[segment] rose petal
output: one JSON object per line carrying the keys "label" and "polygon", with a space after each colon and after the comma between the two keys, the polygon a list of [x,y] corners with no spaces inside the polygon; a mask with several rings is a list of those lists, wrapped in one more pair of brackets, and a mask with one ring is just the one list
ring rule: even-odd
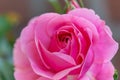
{"label": "rose petal", "polygon": [[105,31],[106,31],[108,35],[112,37],[112,33],[111,29],[107,26],[105,27]]}
{"label": "rose petal", "polygon": [[41,77],[38,79],[36,80],[50,80],[52,79],[44,78],[46,77]]}
{"label": "rose petal", "polygon": [[72,10],[67,14],[70,14],[76,16],[81,17],[89,21],[93,24],[94,24],[98,29],[100,24],[105,24],[104,21],[101,20],[99,16],[95,14],[95,13],[92,9],[82,8],[80,9],[76,9]]}
{"label": "rose petal", "polygon": [[48,70],[49,69],[51,68],[48,66],[49,65],[45,63],[37,51],[37,50],[36,46],[34,42],[32,42],[28,44],[25,46],[29,46],[24,48],[24,52],[29,53],[25,55],[27,55],[29,60],[31,64],[31,66],[35,73],[39,75],[39,76],[48,77],[46,78],[51,78],[53,74],[53,73]]}
{"label": "rose petal", "polygon": [[81,65],[77,65],[77,66],[66,69],[59,72],[55,75],[54,74],[53,80],[59,80],[67,75],[72,71],[81,67]]}
{"label": "rose petal", "polygon": [[[94,50],[96,58],[95,61],[97,62],[101,62],[99,63],[103,62],[106,62],[111,60],[117,51],[118,49],[118,43],[112,39],[111,34],[112,36],[112,34],[109,28],[106,26],[105,25],[104,21],[103,21],[99,18],[100,17],[96,15],[94,11],[89,9],[83,8],[81,9],[75,9],[69,12],[68,14],[69,14],[80,17],[80,18],[82,17],[90,22],[96,27],[98,32],[99,32],[99,39],[95,40],[95,41],[99,41],[93,46],[94,48]],[[92,28],[90,29],[94,32],[96,30],[92,30]],[[87,23],[86,23],[84,24],[89,24]],[[81,23],[80,21],[79,23]],[[95,32],[94,34],[96,34]],[[94,43],[94,41],[92,42]]]}
{"label": "rose petal", "polygon": [[89,39],[90,43],[90,45],[86,55],[85,58],[81,71],[80,75],[78,76],[83,76],[88,70],[90,68],[94,61],[94,56],[95,58],[94,53],[92,49],[92,44],[93,46],[91,39],[92,41],[92,33],[90,29],[86,29],[87,34],[88,33],[90,41]]}
{"label": "rose petal", "polygon": [[87,76],[85,76],[79,79],[80,80],[92,80]]}
{"label": "rose petal", "polygon": [[[78,37],[78,32],[75,27],[74,25],[70,25],[68,26],[63,26],[58,30],[64,30],[68,31],[71,35],[71,38],[69,46],[67,46],[68,48],[67,52],[71,54],[68,54],[73,57],[76,62],[77,62],[77,57],[81,50],[80,44],[81,46],[80,41],[80,39]],[[81,61],[80,60],[80,62],[81,62]]]}
{"label": "rose petal", "polygon": [[[49,46],[51,37],[48,35],[47,30],[47,26],[49,22],[57,16],[59,16],[59,14],[55,13],[50,13],[42,15],[38,18],[36,26],[35,31],[37,35],[38,38],[39,36],[39,39],[44,46],[44,47],[48,48]],[[52,29],[52,26],[51,27]]]}
{"label": "rose petal", "polygon": [[51,66],[52,69],[56,71],[59,71],[64,69],[67,68],[74,66],[76,64],[74,60],[71,56],[64,54],[65,53],[55,52],[51,53],[45,49],[40,41],[36,41],[36,43],[39,53],[47,64],[50,66]]}
{"label": "rose petal", "polygon": [[75,59],[78,64],[82,62],[83,61],[80,61],[78,62],[77,58],[80,52],[81,52],[81,48],[80,39],[79,40],[78,35],[75,31],[75,29],[73,33],[72,32],[72,37],[71,46],[70,55]]}
{"label": "rose petal", "polygon": [[85,75],[85,74],[89,69],[93,63],[94,61],[94,55],[92,50],[90,49],[89,48],[88,54],[87,54],[82,67],[81,72],[79,76],[81,76]]}
{"label": "rose petal", "polygon": [[[81,30],[81,34],[82,33],[84,37],[86,36],[85,40],[88,40],[86,41],[87,47],[86,49],[86,46],[84,51],[86,52],[83,52],[85,57],[87,54],[87,52],[90,46],[89,47],[90,43],[89,37],[90,38],[88,35],[89,34],[91,34],[84,31],[85,30],[88,28],[94,31],[95,31],[96,34],[98,34],[94,25],[88,21],[82,18],[75,17],[70,15],[61,15],[63,16],[59,16],[55,18],[49,23],[49,28],[48,26],[49,30],[48,28],[49,31],[47,32],[51,35],[53,35],[49,33],[55,32],[53,31],[57,29],[61,26],[58,25],[62,25],[63,27],[63,23],[65,26],[65,23],[72,24],[70,23],[74,24],[78,24],[74,26],[77,27],[80,32]],[[89,69],[89,68],[93,62],[93,60],[89,61],[91,62],[87,62],[90,64],[89,67],[86,65],[87,67],[84,68],[87,69]],[[84,73],[87,71],[85,69],[85,72]],[[60,20],[63,19],[62,21]],[[53,27],[50,27],[51,26]]]}
{"label": "rose petal", "polygon": [[[65,14],[64,15],[60,15],[56,17],[49,22],[47,26],[47,32],[50,37],[55,33],[57,29],[58,30],[59,28],[63,26],[67,26],[67,24],[71,23],[70,17],[68,15]],[[66,16],[65,16],[66,15]]]}
{"label": "rose petal", "polygon": [[[82,33],[83,37],[87,37],[85,36],[88,34],[83,32],[86,28],[87,28],[91,29],[92,33],[92,37],[95,38],[94,40],[98,39],[98,33],[95,26],[87,20],[83,18],[79,17],[66,14],[62,15],[56,17],[49,22],[47,27],[47,31],[50,37],[51,36],[52,36],[56,30],[57,30],[62,26],[66,26],[64,25],[69,26],[76,25],[72,27],[75,28],[76,28]],[[83,41],[86,40],[87,42],[82,43],[84,47],[84,43],[88,43],[86,45],[89,47],[89,45],[87,45],[89,42],[87,39],[88,38],[85,38]],[[83,49],[82,47],[81,49],[82,51]],[[86,51],[88,50],[84,50],[85,51]]]}
{"label": "rose petal", "polygon": [[93,77],[97,80],[115,80],[113,78],[114,72],[114,68],[111,62],[106,62],[108,63],[100,64],[95,64],[91,67],[90,72],[92,74],[88,75],[88,76],[92,75],[90,76]]}
{"label": "rose petal", "polygon": [[[40,65],[38,66],[42,65],[41,61],[38,54],[37,53],[39,52],[37,52],[34,40],[34,29],[36,26],[37,17],[35,18],[31,21],[30,22],[28,26],[24,28],[21,34],[20,38],[21,48],[22,50],[28,58],[30,62],[31,65],[31,62],[35,62],[33,63]],[[28,36],[30,37],[27,37]]]}
{"label": "rose petal", "polygon": [[19,39],[18,39],[15,44],[14,50],[13,54],[14,52],[13,57],[14,55],[14,60],[15,70],[14,75],[16,80],[34,80],[38,78],[38,75],[34,73],[34,72],[30,66],[30,63],[27,58],[25,54],[22,52]]}
{"label": "rose petal", "polygon": [[[34,32],[35,34],[35,28],[38,27],[45,27],[47,22],[49,22],[54,16],[55,18],[57,14],[51,13],[48,14],[44,14],[39,17],[37,17],[30,22],[28,26],[24,28],[21,34],[20,39],[21,47],[23,52],[25,53],[29,60],[32,67],[35,72],[36,72],[34,68],[33,67],[36,67],[40,69],[39,72],[40,70],[41,75],[40,76],[44,75],[50,78],[53,73],[51,72],[50,74],[49,70],[47,73],[45,70],[50,67],[46,65],[48,64],[44,64],[46,63],[44,62],[43,61],[40,57],[37,50],[35,43],[34,36],[35,38],[34,34],[35,36]],[[40,23],[40,21],[44,21],[41,23],[41,25],[37,23]],[[41,41],[44,41],[42,39],[44,38],[42,37]],[[45,43],[44,46],[47,46]]]}
{"label": "rose petal", "polygon": [[113,57],[117,51],[118,49],[118,43],[114,40],[113,39],[113,38],[108,35],[106,31],[105,33],[105,30],[101,30],[100,33],[100,38],[98,42],[96,43],[98,44],[93,45],[93,49],[96,57],[95,58],[95,62],[100,63],[105,62],[109,62]]}
{"label": "rose petal", "polygon": [[[85,20],[81,18],[80,19],[76,19],[74,20],[75,19],[73,19],[75,22],[74,23],[78,25],[76,25],[78,29],[79,31],[80,29],[81,35],[82,38],[79,39],[83,39],[81,41],[82,45],[81,43],[82,49],[81,51],[83,55],[85,60],[84,59],[84,63],[81,70],[80,76],[83,76],[91,66],[92,65],[94,61],[94,56],[95,58],[94,53],[92,49],[92,45],[93,45],[92,41],[93,35],[91,28],[89,28],[89,26],[93,26],[94,27],[92,24]],[[85,23],[84,25],[83,21],[86,23],[88,23],[88,27],[85,27]],[[76,21],[75,20],[76,20],[78,20]]]}

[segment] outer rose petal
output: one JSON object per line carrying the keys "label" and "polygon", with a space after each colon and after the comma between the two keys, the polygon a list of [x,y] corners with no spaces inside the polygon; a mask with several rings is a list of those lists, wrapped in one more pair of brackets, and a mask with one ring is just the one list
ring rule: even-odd
{"label": "outer rose petal", "polygon": [[88,71],[87,75],[90,79],[91,80],[95,80],[93,79],[98,80],[115,80],[113,78],[114,72],[114,68],[111,62],[106,62],[108,63],[98,64],[94,64],[94,65],[90,67],[92,68]]}
{"label": "outer rose petal", "polygon": [[92,80],[87,76],[85,76],[79,79],[80,80]]}
{"label": "outer rose petal", "polygon": [[94,24],[97,28],[98,28],[100,24],[104,24],[104,21],[101,20],[99,16],[95,14],[95,12],[91,9],[83,8],[79,8],[81,9],[76,9],[72,10],[67,14],[69,14],[80,17],[82,17]]}
{"label": "outer rose petal", "polygon": [[[24,28],[21,34],[20,39],[21,46],[22,50],[27,56],[31,65],[31,66],[36,74],[37,73],[38,73],[38,71],[34,70],[36,69],[40,69],[39,70],[39,73],[42,73],[38,75],[41,76],[48,77],[50,78],[53,74],[53,73],[48,71],[47,73],[46,68],[49,68],[49,66],[47,66],[47,64],[41,59],[35,44],[35,28],[37,27],[41,27],[42,32],[41,30],[40,33],[42,35],[43,35],[41,39],[42,43],[46,46],[45,47],[49,44],[44,42],[45,41],[43,37],[43,36],[46,37],[46,34],[44,33],[45,31],[44,26],[45,28],[47,24],[45,23],[48,23],[52,18],[57,16],[59,14],[54,13],[50,13],[48,14],[44,14],[39,17],[37,17],[30,22],[27,27]],[[47,39],[45,38],[49,43],[48,37]]]}
{"label": "outer rose petal", "polygon": [[104,31],[106,30],[101,30],[100,34],[100,38],[98,42],[97,43],[93,45],[93,50],[95,53],[95,62],[99,63],[108,62],[111,60],[116,53],[118,49],[118,44],[112,37],[107,34],[108,33]]}
{"label": "outer rose petal", "polygon": [[30,66],[30,64],[26,56],[25,54],[24,56],[24,54],[21,50],[19,39],[18,41],[17,39],[14,50],[14,55],[13,53],[14,57],[14,60],[15,70],[14,74],[15,78],[15,80],[36,80],[38,77],[39,76],[35,74]]}
{"label": "outer rose petal", "polygon": [[[96,78],[99,80],[115,80],[113,78],[114,72],[114,68],[111,62],[110,62],[103,64],[103,66],[99,74],[99,76],[98,74]],[[106,68],[107,68],[107,69],[106,70]]]}
{"label": "outer rose petal", "polygon": [[105,32],[106,31],[108,35],[112,37],[112,32],[110,28],[108,27],[110,26],[106,26],[105,28]]}
{"label": "outer rose petal", "polygon": [[52,80],[47,78],[42,77],[41,77],[38,79],[36,80]]}
{"label": "outer rose petal", "polygon": [[[41,41],[44,46],[44,47],[48,48],[49,47],[50,39],[51,39],[49,35],[48,37],[47,31],[47,27],[49,22],[56,17],[60,15],[56,13],[46,13],[48,14],[44,14],[40,16],[39,16],[36,22],[36,25],[32,26],[35,27],[34,32],[37,30],[39,33],[36,34],[39,36],[39,40]],[[50,27],[52,27],[51,25]],[[34,35],[34,37],[35,37],[35,36]]]}
{"label": "outer rose petal", "polygon": [[113,40],[111,31],[110,30],[107,26],[106,27],[104,21],[103,21],[99,18],[100,17],[96,15],[94,11],[90,9],[83,8],[81,9],[75,9],[69,12],[68,14],[74,15],[75,16],[82,17],[90,22],[94,25],[95,25],[99,34],[99,38],[97,43],[94,44],[95,41],[93,41],[93,49],[96,57],[95,58],[95,62],[100,63],[110,61],[113,57],[117,51],[118,49],[118,43],[114,40]]}

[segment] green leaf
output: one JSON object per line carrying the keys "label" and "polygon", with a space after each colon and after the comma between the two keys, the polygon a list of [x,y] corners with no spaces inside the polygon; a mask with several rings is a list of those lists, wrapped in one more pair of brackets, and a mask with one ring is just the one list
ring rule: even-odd
{"label": "green leaf", "polygon": [[0,59],[2,57],[4,59],[8,59],[12,57],[12,54],[11,56],[12,52],[12,48],[9,43],[7,39],[5,38],[7,37],[2,36],[4,37],[0,37]]}
{"label": "green leaf", "polygon": [[1,80],[14,80],[13,73],[13,65],[11,64],[6,60],[4,60],[0,59],[0,76]]}
{"label": "green leaf", "polygon": [[13,74],[13,70],[12,57],[12,49],[8,41],[7,41],[6,37],[0,37],[0,80],[14,80]]}
{"label": "green leaf", "polygon": [[56,12],[61,13],[63,13],[61,5],[59,1],[57,0],[48,0],[54,8]]}
{"label": "green leaf", "polygon": [[118,71],[116,69],[113,77],[114,77],[114,80],[118,80]]}

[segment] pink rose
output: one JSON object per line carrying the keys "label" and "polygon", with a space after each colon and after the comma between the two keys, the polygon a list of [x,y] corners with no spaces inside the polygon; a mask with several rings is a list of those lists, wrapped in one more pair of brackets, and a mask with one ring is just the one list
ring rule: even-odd
{"label": "pink rose", "polygon": [[96,15],[93,10],[84,8],[80,8],[82,9],[76,9],[72,10],[66,14],[64,14],[50,13],[44,14],[33,19],[30,22],[27,27],[24,28],[19,39],[16,42],[14,50],[14,60],[15,70],[14,75],[16,80],[113,80],[114,68],[111,62],[111,60],[115,54],[118,49],[118,44],[112,37],[112,33],[108,26],[106,26],[104,21],[99,18],[100,17]]}

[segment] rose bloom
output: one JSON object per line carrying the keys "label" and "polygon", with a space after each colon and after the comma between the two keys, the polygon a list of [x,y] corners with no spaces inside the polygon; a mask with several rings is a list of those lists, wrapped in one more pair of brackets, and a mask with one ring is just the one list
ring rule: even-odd
{"label": "rose bloom", "polygon": [[14,51],[14,62],[15,70],[14,75],[16,80],[113,80],[114,71],[115,71],[113,66],[111,62],[111,60],[117,51],[118,49],[118,44],[112,37],[112,33],[108,26],[106,25],[104,21],[100,19],[98,15],[96,15],[94,11],[90,9],[82,8],[80,9],[75,9],[70,11],[66,14],[48,13],[42,15],[34,18],[29,23],[22,31],[20,36],[17,40],[15,44]]}

